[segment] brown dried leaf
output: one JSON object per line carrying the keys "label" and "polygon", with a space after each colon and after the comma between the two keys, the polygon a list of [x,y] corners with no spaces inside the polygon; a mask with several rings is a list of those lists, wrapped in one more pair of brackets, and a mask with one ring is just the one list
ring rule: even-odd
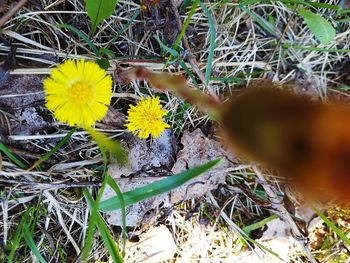
{"label": "brown dried leaf", "polygon": [[213,169],[197,178],[195,178],[182,186],[170,192],[170,202],[175,203],[193,198],[197,198],[202,196],[211,190],[216,189],[219,184],[224,184],[226,171],[229,168],[234,166],[233,162],[235,158],[233,155],[224,150],[222,144],[205,136],[199,128],[194,131],[190,132],[185,131],[181,140],[181,144],[185,147],[177,154],[177,160],[172,169],[173,174],[179,173],[185,170],[202,164],[214,159],[222,158],[223,162],[218,165]]}
{"label": "brown dried leaf", "polygon": [[328,104],[313,100],[306,96],[275,88],[265,82],[259,83],[259,87],[250,87],[242,94],[224,105],[217,101],[211,96],[190,88],[183,77],[164,73],[155,73],[144,68],[134,68],[121,73],[126,79],[140,79],[148,81],[154,88],[169,91],[193,104],[209,111],[222,124],[222,129],[226,134],[226,141],[230,143],[234,151],[244,155],[254,161],[261,163],[270,168],[276,168],[296,185],[306,198],[326,201],[330,198],[334,198],[340,201],[350,201],[350,194],[348,187],[350,180],[350,125],[350,108],[335,104]]}
{"label": "brown dried leaf", "polygon": [[[125,147],[128,152],[128,159],[129,166],[121,166],[117,163],[111,163],[109,166],[109,173],[117,182],[123,192],[132,190],[146,185],[162,178],[170,173],[169,170],[173,165],[175,158],[176,147],[175,143],[175,138],[172,130],[168,129],[163,132],[161,136],[153,140],[150,144],[145,140],[134,137],[126,139],[127,143]],[[143,201],[126,208],[127,216],[126,218],[128,226],[137,226],[142,220],[147,211],[157,207],[163,202],[167,203],[168,196],[165,194]],[[119,210],[115,212],[107,213],[109,215],[108,222],[115,225],[121,225],[121,214]],[[106,199],[115,195],[114,191],[107,186],[105,193],[104,191],[103,199]]]}
{"label": "brown dried leaf", "polygon": [[[109,165],[109,174],[116,179],[122,191],[129,191],[156,181],[172,174],[179,173],[184,171],[192,167],[200,165],[214,159],[222,157],[223,162],[214,169],[192,180],[169,193],[160,195],[127,207],[127,216],[126,218],[128,226],[135,226],[141,223],[147,211],[156,210],[162,203],[164,207],[170,207],[179,202],[193,198],[200,197],[212,189],[216,189],[218,185],[225,182],[225,178],[226,170],[235,165],[227,159],[235,159],[223,149],[221,144],[208,138],[198,129],[193,132],[184,132],[181,142],[185,147],[177,154],[176,161],[170,172],[164,164],[169,163],[173,164],[173,156],[168,148],[171,144],[171,138],[165,134],[163,139],[155,139],[148,147],[145,140],[138,140],[138,143],[131,143],[129,153],[129,161],[132,166],[127,169],[115,164]],[[109,213],[108,223],[116,225],[121,225],[121,213],[118,211]],[[106,199],[116,194],[107,188],[103,198]],[[156,156],[152,149],[156,149]],[[130,178],[121,178],[124,175]]]}
{"label": "brown dried leaf", "polygon": [[107,113],[101,122],[107,125],[113,126],[114,127],[123,128],[125,123],[126,116],[121,112],[120,112],[112,107],[113,106],[109,106],[108,109]]}
{"label": "brown dried leaf", "polygon": [[317,101],[310,100],[310,98],[282,90],[266,87],[258,89],[250,89],[242,95],[226,105],[222,119],[223,127],[227,135],[227,140],[231,142],[235,150],[245,155],[251,159],[271,167],[277,168],[301,190],[306,197],[325,201],[329,198],[338,198],[339,200],[350,199],[348,188],[350,181],[349,167],[350,159],[350,125],[350,110],[340,105],[332,104],[327,104]]}

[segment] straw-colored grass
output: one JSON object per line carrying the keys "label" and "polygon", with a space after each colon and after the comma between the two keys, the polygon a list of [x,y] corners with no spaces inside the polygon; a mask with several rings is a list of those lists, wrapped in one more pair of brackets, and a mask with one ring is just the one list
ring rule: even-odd
{"label": "straw-colored grass", "polygon": [[[336,89],[344,83],[344,74],[350,74],[348,69],[344,68],[350,60],[350,23],[337,23],[338,19],[345,18],[332,9],[318,8],[312,9],[331,21],[338,31],[335,39],[327,45],[321,45],[295,11],[296,5],[288,1],[261,1],[243,8],[238,2],[223,1],[206,1],[196,7],[187,29],[187,37],[192,55],[180,42],[179,57],[197,80],[197,85],[189,78],[190,84],[204,91],[225,99],[243,84],[262,79],[270,79],[279,83],[296,83],[302,92],[311,92],[325,99],[328,90]],[[27,171],[24,167],[20,168],[1,152],[0,167],[0,260],[7,262],[5,258],[15,243],[14,262],[30,262],[38,258],[24,238],[16,237],[16,232],[26,212],[27,233],[33,240],[38,253],[49,262],[76,262],[82,251],[88,228],[89,210],[81,189],[88,186],[94,196],[102,182],[103,159],[98,147],[85,132],[79,130],[50,158],[52,162],[47,169]],[[199,200],[188,201],[174,207],[173,211],[162,221],[172,232],[178,251],[169,262],[229,262],[247,249],[264,251],[271,255],[279,251],[267,251],[241,229],[266,218],[273,214],[284,217],[294,231],[299,231],[294,217],[287,216],[285,207],[278,195],[283,192],[279,187],[279,182],[267,172],[263,174],[254,166],[243,161],[227,174],[227,185]],[[2,66],[12,46],[16,47],[17,68],[10,72],[11,76],[36,75],[46,75],[58,63],[65,59],[94,59],[96,56],[87,43],[75,33],[55,24],[70,24],[88,35],[90,31],[90,23],[85,10],[83,0],[37,0],[21,8],[0,30],[0,57]],[[168,52],[160,47],[154,36],[158,36],[170,49],[173,43],[167,43],[164,34],[166,24],[171,22],[164,16],[157,22],[151,15],[140,11],[140,2],[119,0],[115,12],[97,28],[96,33],[89,38],[98,49],[103,48],[111,50],[117,57],[110,59],[109,73],[114,74],[117,67],[142,66],[155,71],[163,70],[185,75],[185,70],[176,63],[167,64]],[[45,131],[27,135],[19,134],[6,134],[6,139],[21,147],[25,145],[39,156],[48,152],[69,132],[70,128],[54,121],[50,113],[44,109],[44,102],[40,102],[40,107],[51,121],[51,133]],[[170,115],[167,119],[179,138],[184,130],[205,126],[209,118],[195,107],[189,107],[180,118],[176,114],[184,105],[181,99],[165,93],[163,101]],[[341,262],[349,256],[348,246],[329,228],[330,236],[319,250],[311,250],[307,244],[299,254],[294,255],[294,262],[315,261],[315,257],[322,262]],[[127,85],[115,82],[113,89],[113,107],[126,113],[127,105],[155,92],[147,83],[134,81]],[[111,261],[101,238],[95,235],[89,257],[92,262]],[[17,121],[11,108],[1,108],[1,123]],[[120,138],[126,130],[96,126],[113,138]],[[255,18],[247,13],[244,8],[250,10],[268,26],[273,26],[273,35]],[[194,57],[196,65],[208,82],[202,82],[189,58],[190,54]],[[108,229],[116,239],[120,239],[121,229],[107,224]],[[337,222],[338,227],[348,236],[349,221]],[[171,6],[164,1],[158,1],[163,7],[161,13],[170,12]],[[179,12],[183,23],[190,11],[190,6]],[[0,100],[21,95],[12,93],[0,95]],[[128,27],[124,28],[135,12],[141,12]],[[146,227],[134,229],[128,229],[129,233],[141,233]],[[298,195],[289,197],[298,206]],[[25,155],[16,153],[27,166]],[[325,1],[337,7],[338,1]],[[307,8],[301,1],[297,8]],[[273,204],[276,200],[282,203]]]}

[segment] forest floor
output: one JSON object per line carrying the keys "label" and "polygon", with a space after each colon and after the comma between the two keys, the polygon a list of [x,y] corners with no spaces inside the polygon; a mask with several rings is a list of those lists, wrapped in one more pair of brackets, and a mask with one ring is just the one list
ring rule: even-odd
{"label": "forest floor", "polygon": [[[96,125],[96,129],[114,139],[120,140],[128,150],[132,169],[128,175],[112,158],[109,162],[108,171],[124,192],[146,185],[156,180],[218,158],[224,159],[220,165],[186,186],[128,207],[126,216],[127,234],[125,262],[347,262],[350,256],[349,237],[350,211],[333,205],[307,204],[294,189],[290,189],[281,178],[273,176],[273,172],[257,166],[229,150],[221,138],[219,125],[204,112],[170,93],[156,91],[145,81],[122,82],[118,77],[120,70],[140,66],[155,72],[165,71],[185,77],[190,85],[223,101],[243,91],[247,85],[268,81],[294,88],[295,92],[310,95],[325,100],[332,96],[340,97],[347,103],[350,86],[350,24],[346,0],[341,3],[331,0],[316,2],[283,0],[277,1],[203,1],[194,8],[192,1],[119,1],[113,14],[99,25],[93,35],[84,0],[40,0],[18,1],[24,4],[12,15],[8,15],[15,1],[0,0],[0,163],[0,260],[5,263],[13,252],[13,262],[80,262],[89,223],[89,208],[82,190],[87,189],[95,198],[102,184],[103,158],[97,145],[84,130],[78,128],[63,146],[37,169],[26,169],[57,145],[73,128],[56,120],[51,112],[46,109],[43,82],[53,68],[66,59],[100,60],[108,66],[107,72],[113,76],[113,99],[106,117]],[[124,125],[129,105],[135,105],[139,99],[148,96],[159,96],[167,113],[166,122],[171,126],[157,139],[139,139],[127,131]],[[309,10],[328,20],[335,29],[335,36],[327,43],[321,43],[318,35],[300,14],[299,9]],[[88,260],[92,262],[113,262],[99,230],[95,232]],[[107,228],[121,249],[121,212],[100,213],[105,220]],[[184,25],[187,31],[182,41],[174,45]],[[114,195],[108,187],[101,199]],[[14,163],[11,154],[21,161],[23,166]]]}

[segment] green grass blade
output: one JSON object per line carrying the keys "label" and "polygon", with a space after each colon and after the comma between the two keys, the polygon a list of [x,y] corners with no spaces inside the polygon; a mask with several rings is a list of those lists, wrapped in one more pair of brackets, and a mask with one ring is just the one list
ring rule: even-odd
{"label": "green grass blade", "polygon": [[94,232],[96,225],[97,218],[99,213],[98,210],[98,205],[100,201],[107,184],[107,177],[105,177],[103,181],[97,197],[91,210],[91,212],[88,225],[87,232],[82,253],[82,259],[84,263],[89,255],[91,247],[93,242]]}
{"label": "green grass blade", "polygon": [[320,8],[336,10],[340,10],[340,7],[338,5],[334,5],[325,3],[313,2],[309,1],[305,1],[300,0],[295,2],[298,2],[298,4],[302,4],[312,7],[316,8]]}
{"label": "green grass blade", "polygon": [[23,227],[23,235],[26,242],[28,246],[31,250],[37,259],[40,263],[47,263],[45,259],[43,258],[38,249],[34,241],[30,232],[29,227],[26,222],[24,222]]}
{"label": "green grass blade", "polygon": [[247,226],[242,229],[247,235],[249,235],[251,231],[261,228],[269,222],[279,217],[276,215],[272,215],[258,222]]}
{"label": "green grass blade", "polygon": [[15,252],[19,246],[21,241],[23,237],[23,225],[27,219],[29,211],[28,209],[27,209],[20,222],[15,232],[11,248],[11,250],[8,257],[8,263],[12,263],[13,259],[15,255]]}
{"label": "green grass blade", "polygon": [[[85,263],[89,254],[93,241],[93,236],[95,228],[95,225],[101,225],[98,228],[102,237],[104,237],[104,240],[107,247],[110,250],[114,251],[114,261],[119,260],[118,255],[120,256],[118,248],[116,251],[111,242],[114,242],[113,238],[108,236],[108,229],[103,226],[98,218],[101,216],[98,211],[98,207],[103,194],[108,183],[116,191],[118,196],[122,204],[124,204],[124,200],[122,196],[121,191],[112,178],[107,175],[107,152],[116,142],[111,140],[107,137],[100,133],[94,130],[90,127],[86,127],[86,129],[89,133],[96,141],[99,147],[103,157],[104,163],[104,174],[105,176],[102,185],[95,202],[93,204],[89,221],[89,225],[87,230],[87,234],[85,240],[84,248],[82,254],[82,259]],[[123,251],[122,255],[124,258],[124,254],[126,242],[126,235],[125,231],[126,227],[126,218],[125,205],[122,206],[124,207],[123,214]],[[88,193],[84,193],[85,198],[90,193],[86,192]],[[118,194],[121,193],[121,198]],[[100,231],[102,228],[102,232]]]}
{"label": "green grass blade", "polygon": [[14,163],[19,167],[23,169],[27,169],[28,168],[26,164],[25,164],[21,161],[15,156],[14,155],[4,144],[0,143],[0,151],[1,151]]}
{"label": "green grass blade", "polygon": [[[119,250],[102,217],[99,213],[97,213],[96,224],[96,225],[103,240],[114,262],[118,263],[122,263],[124,261],[123,260],[119,252]],[[89,192],[85,189],[84,188],[83,193],[85,198],[90,208],[91,209],[94,205],[95,202]]]}
{"label": "green grass blade", "polygon": [[[105,152],[108,151],[114,156],[119,163],[124,164],[127,162],[127,154],[125,150],[121,145],[120,143],[116,141],[109,138],[103,134],[94,130],[93,128],[89,127],[84,127],[84,128],[96,142],[98,145],[102,153],[105,155]],[[104,159],[106,159],[105,156]]]}
{"label": "green grass blade", "polygon": [[261,0],[241,0],[239,3],[239,5],[243,6],[247,6],[255,4],[261,2]]}
{"label": "green grass blade", "polygon": [[348,17],[346,18],[341,19],[335,21],[338,23],[349,23],[350,21],[350,17]]}
{"label": "green grass blade", "polygon": [[[176,50],[184,35],[185,34],[190,22],[192,17],[194,14],[197,7],[199,3],[199,0],[195,0],[192,5],[191,9],[183,25],[183,27],[174,44],[172,47],[172,49]],[[163,68],[163,69],[167,67],[171,60],[172,60],[173,56],[171,53],[165,64]]]}
{"label": "green grass blade", "polygon": [[101,48],[98,50],[98,54],[99,56],[104,55],[108,58],[111,59],[115,59],[116,57],[114,53],[114,52],[109,49],[105,48]]}
{"label": "green grass blade", "polygon": [[[162,49],[163,49],[169,53],[170,53],[170,55],[165,64],[163,68],[166,68],[169,63],[171,63],[171,61],[170,60],[174,58],[176,60],[180,58],[180,54],[179,53],[176,49],[172,48],[170,48],[163,43],[156,34],[154,37]],[[186,65],[186,64],[183,60],[179,60],[179,64],[190,77],[195,85],[196,86],[198,87],[198,84],[194,76]]]}
{"label": "green grass blade", "polygon": [[55,146],[54,148],[53,148],[47,153],[43,156],[30,167],[29,170],[31,170],[38,166],[39,165],[47,160],[61,148],[62,148],[63,145],[67,143],[67,142],[71,137],[76,130],[76,128],[74,128],[68,132],[63,139],[58,142]]}
{"label": "green grass blade", "polygon": [[[195,167],[183,172],[158,181],[136,189],[134,190],[123,193],[125,203],[125,207],[131,205],[140,201],[148,199],[152,197],[172,190],[192,179],[200,175],[209,170],[219,163],[220,159],[210,161],[205,164]],[[105,212],[109,211],[113,211],[121,208],[121,203],[117,197],[113,197],[100,203],[99,210]]]}
{"label": "green grass blade", "polygon": [[205,84],[208,85],[211,74],[212,68],[212,63],[214,54],[215,46],[215,41],[216,35],[214,23],[211,12],[208,10],[204,3],[200,2],[200,4],[205,13],[208,18],[209,26],[210,37],[210,41],[208,57],[206,65],[205,80]]}
{"label": "green grass blade", "polygon": [[170,48],[163,43],[156,34],[155,36],[154,34],[154,39],[157,41],[161,48],[168,52],[169,54],[170,52],[171,57],[175,58],[176,59],[180,58],[179,57],[179,52],[176,50],[172,48]]}
{"label": "green grass blade", "polygon": [[338,15],[342,15],[350,12],[350,7],[345,9],[341,9],[338,11]]}
{"label": "green grass blade", "polygon": [[313,47],[307,47],[296,45],[288,44],[284,44],[283,47],[284,48],[288,49],[291,48],[299,50],[317,51],[322,52],[334,52],[345,53],[349,53],[350,51],[350,49],[329,49]]}
{"label": "green grass blade", "polygon": [[251,16],[254,21],[256,22],[264,29],[270,34],[273,36],[279,37],[278,36],[277,32],[276,34],[276,29],[267,21],[258,15],[251,11],[247,8],[242,5],[240,5],[240,9],[241,9]]}
{"label": "green grass blade", "polygon": [[109,176],[107,176],[107,182],[110,187],[116,192],[118,198],[121,205],[122,217],[122,230],[123,248],[122,253],[123,259],[125,256],[125,251],[127,235],[126,234],[126,214],[125,203],[124,199],[123,194],[120,188],[113,178]]}
{"label": "green grass blade", "polygon": [[317,8],[322,8],[335,10],[339,10],[341,8],[337,5],[328,4],[324,3],[314,2],[299,0],[269,0],[272,2],[280,2],[288,4],[297,4],[301,5],[306,6]]}
{"label": "green grass blade", "polygon": [[350,239],[337,227],[336,227],[334,223],[329,220],[326,216],[322,214],[322,212],[317,209],[318,208],[312,207],[312,209],[325,223],[325,224],[337,234],[341,240],[343,240],[350,248]]}
{"label": "green grass blade", "polygon": [[[335,10],[339,10],[341,8],[337,5],[335,5],[323,3],[314,2],[299,0],[268,0],[271,2],[280,2],[288,4],[297,4],[305,6],[313,7],[318,8],[322,8]],[[240,5],[246,6],[262,2],[261,0],[247,0],[246,1],[242,1],[241,0]]]}
{"label": "green grass blade", "polygon": [[129,27],[139,15],[140,14],[140,10],[138,10],[140,9],[136,10],[132,16],[128,21],[118,32],[111,40],[108,45],[108,49],[109,48],[111,44],[119,38]]}
{"label": "green grass blade", "polygon": [[87,36],[81,31],[76,28],[75,27],[68,24],[56,24],[55,27],[59,28],[63,28],[68,29],[73,32],[77,34],[81,39],[83,39],[90,48],[95,54],[96,55],[98,55],[99,52],[97,48],[91,41],[88,36]]}
{"label": "green grass blade", "polygon": [[[282,263],[283,261],[283,260],[277,253],[265,246],[253,239],[248,236],[244,236],[245,239],[253,243],[257,246],[263,250],[264,250],[274,256],[281,260]],[[242,241],[245,242],[245,240]]]}
{"label": "green grass blade", "polygon": [[183,24],[183,27],[174,44],[172,48],[175,49],[177,48],[188,27],[192,17],[193,16],[200,1],[198,0],[194,0],[193,4],[192,5],[191,9],[188,15]]}
{"label": "green grass blade", "polygon": [[179,63],[180,65],[183,69],[190,77],[192,81],[197,88],[199,87],[198,85],[198,81],[197,83],[196,79],[190,70],[187,66],[185,62],[182,60],[180,60]]}

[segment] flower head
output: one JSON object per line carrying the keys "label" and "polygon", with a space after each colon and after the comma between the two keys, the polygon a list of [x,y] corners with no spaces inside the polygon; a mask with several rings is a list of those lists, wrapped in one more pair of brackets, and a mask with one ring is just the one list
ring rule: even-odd
{"label": "flower head", "polygon": [[145,99],[140,100],[136,106],[130,105],[128,112],[128,117],[126,126],[128,130],[135,134],[140,138],[148,138],[150,134],[154,137],[158,137],[164,130],[166,128],[171,127],[166,123],[162,119],[166,113],[166,111],[162,109],[159,98],[158,97],[154,98],[149,97]]}
{"label": "flower head", "polygon": [[65,122],[72,126],[77,125],[82,127],[87,126],[91,126],[97,121],[101,120],[106,114],[111,100],[112,92],[112,80],[110,76],[106,75],[106,71],[100,68],[97,63],[81,60],[76,61],[68,60],[51,71],[50,77],[46,78],[43,83],[46,96],[46,107],[54,112],[55,117],[61,122]]}

